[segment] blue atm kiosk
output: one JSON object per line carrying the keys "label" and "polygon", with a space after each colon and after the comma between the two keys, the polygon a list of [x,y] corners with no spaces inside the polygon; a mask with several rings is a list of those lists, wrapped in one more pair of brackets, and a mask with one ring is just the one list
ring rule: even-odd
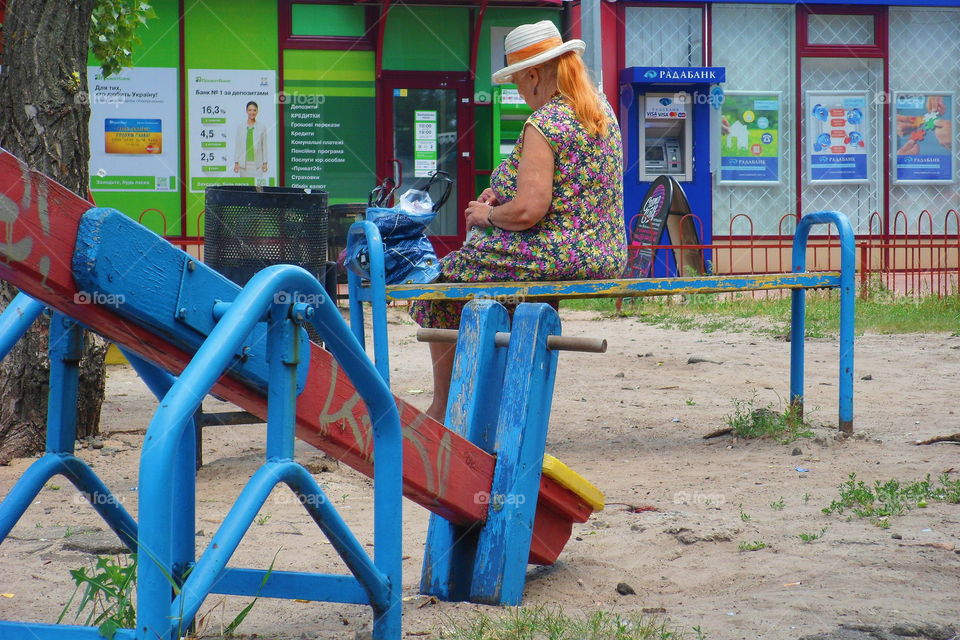
{"label": "blue atm kiosk", "polygon": [[[625,147],[624,199],[625,203],[625,220],[629,234],[633,217],[641,215],[640,208],[653,182],[658,176],[667,175],[675,179],[685,192],[691,211],[702,223],[697,230],[703,245],[712,242],[712,210],[711,137],[711,128],[719,124],[718,108],[722,100],[721,83],[725,82],[725,67],[631,67],[622,70],[620,77],[621,122]],[[662,276],[677,275],[676,262],[672,252],[658,252],[652,275]],[[665,233],[660,244],[669,244]],[[673,238],[673,244],[679,244],[678,238]]]}

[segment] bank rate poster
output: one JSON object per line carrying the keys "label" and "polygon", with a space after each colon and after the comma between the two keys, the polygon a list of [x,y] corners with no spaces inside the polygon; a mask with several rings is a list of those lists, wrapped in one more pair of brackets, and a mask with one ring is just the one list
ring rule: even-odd
{"label": "bank rate poster", "polygon": [[719,184],[774,184],[779,182],[780,95],[772,92],[726,92],[721,107],[721,167]]}
{"label": "bank rate poster", "polygon": [[872,139],[869,134],[870,128],[870,114],[866,92],[829,92],[807,91],[805,107],[807,168],[809,183],[864,183],[868,181],[868,160]]}
{"label": "bank rate poster", "polygon": [[150,67],[126,68],[107,78],[103,78],[100,66],[92,66],[87,69],[91,111],[89,132],[90,140],[90,188],[99,191],[176,191],[179,165],[179,151],[177,69]]}
{"label": "bank rate poster", "polygon": [[276,136],[277,118],[275,72],[271,70],[229,70],[189,69],[188,74],[188,111],[190,190],[201,193],[206,187],[228,185],[273,186],[277,185],[277,159]]}
{"label": "bank rate poster", "polygon": [[895,183],[953,183],[954,136],[953,127],[955,117],[953,95],[947,93],[895,92],[894,98],[895,172]]}

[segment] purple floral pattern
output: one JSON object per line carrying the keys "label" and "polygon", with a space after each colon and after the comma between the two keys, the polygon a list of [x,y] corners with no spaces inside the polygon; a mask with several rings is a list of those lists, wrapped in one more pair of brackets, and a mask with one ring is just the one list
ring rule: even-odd
{"label": "purple floral pattern", "polygon": [[[441,259],[441,281],[466,282],[604,279],[621,276],[626,260],[622,181],[622,149],[620,131],[611,108],[602,100],[610,124],[606,137],[591,136],[578,120],[571,106],[559,94],[529,116],[528,122],[542,134],[554,150],[553,198],[546,216],[530,229],[522,231],[495,229],[489,234],[477,233],[462,248]],[[411,316],[423,327],[458,328],[463,303],[418,301],[411,306]],[[491,187],[501,203],[516,196],[519,160],[523,149],[522,133],[513,151],[491,175]]]}

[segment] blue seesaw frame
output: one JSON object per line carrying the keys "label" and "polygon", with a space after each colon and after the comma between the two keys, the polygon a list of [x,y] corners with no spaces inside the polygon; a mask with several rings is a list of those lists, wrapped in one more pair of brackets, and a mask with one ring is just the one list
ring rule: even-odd
{"label": "blue seesaw frame", "polygon": [[[319,282],[302,268],[287,265],[264,268],[242,290],[117,211],[93,208],[82,219],[74,262],[77,281],[88,292],[129,293],[121,314],[189,348],[191,341],[197,353],[177,378],[130,353],[131,361],[153,392],[163,397],[145,436],[140,465],[139,526],[91,469],[74,455],[77,391],[83,327],[63,315],[53,314],[50,332],[51,366],[46,454],[31,465],[0,505],[0,542],[5,538],[50,477],[60,474],[71,480],[129,549],[138,553],[137,629],[119,629],[117,639],[176,640],[191,626],[204,599],[211,593],[299,599],[371,605],[374,640],[399,640],[401,632],[402,453],[399,415],[394,399]],[[312,323],[357,389],[370,412],[374,442],[374,559],[369,556],[310,474],[293,459],[296,399],[308,365],[309,350],[302,324]],[[195,417],[201,401],[227,369],[266,387],[268,402],[266,460],[243,490],[200,558],[195,558]],[[353,575],[342,575],[226,567],[230,558],[273,488],[282,482],[290,487]],[[111,267],[134,247],[157,247],[155,267],[183,274],[190,291],[184,291],[179,274],[170,286],[144,294],[139,272],[126,274]],[[41,304],[20,293],[0,317],[0,355],[5,355],[43,311]],[[96,627],[0,621],[0,637],[38,640],[100,637]],[[191,309],[168,318],[152,314],[151,305],[159,294],[179,301],[190,295]],[[261,350],[266,369],[243,368],[237,354],[248,355],[250,346]],[[314,305],[295,302],[302,295],[321,301]],[[188,313],[195,316],[187,332],[182,323]]]}

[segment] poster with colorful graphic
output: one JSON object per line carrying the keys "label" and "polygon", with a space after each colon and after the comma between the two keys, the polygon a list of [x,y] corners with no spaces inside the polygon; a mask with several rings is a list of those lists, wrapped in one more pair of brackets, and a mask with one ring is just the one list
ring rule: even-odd
{"label": "poster with colorful graphic", "polygon": [[152,191],[176,191],[179,169],[178,143],[179,139],[178,120],[177,69],[156,67],[125,68],[108,78],[103,78],[99,65],[87,68],[91,113],[89,130],[90,142],[90,189],[97,191],[133,192]]}
{"label": "poster with colorful graphic", "polygon": [[779,92],[741,92],[733,91],[725,93],[720,109],[720,151],[721,165],[718,184],[758,185],[780,183],[779,161],[780,157],[780,109],[781,97]]}
{"label": "poster with colorful graphic", "polygon": [[871,139],[869,132],[869,114],[867,92],[807,91],[805,104],[807,175],[809,184],[839,184],[868,182],[868,162]]}
{"label": "poster with colorful graphic", "polygon": [[188,74],[189,187],[192,192],[202,192],[206,187],[229,185],[272,186],[277,185],[277,163],[276,127],[277,119],[275,70],[235,70],[189,69]]}
{"label": "poster with colorful graphic", "polygon": [[953,126],[955,118],[953,93],[944,92],[894,92],[894,133],[896,137],[894,156],[895,165],[894,182],[919,184],[932,183],[952,183],[954,179],[953,159],[955,151]]}

